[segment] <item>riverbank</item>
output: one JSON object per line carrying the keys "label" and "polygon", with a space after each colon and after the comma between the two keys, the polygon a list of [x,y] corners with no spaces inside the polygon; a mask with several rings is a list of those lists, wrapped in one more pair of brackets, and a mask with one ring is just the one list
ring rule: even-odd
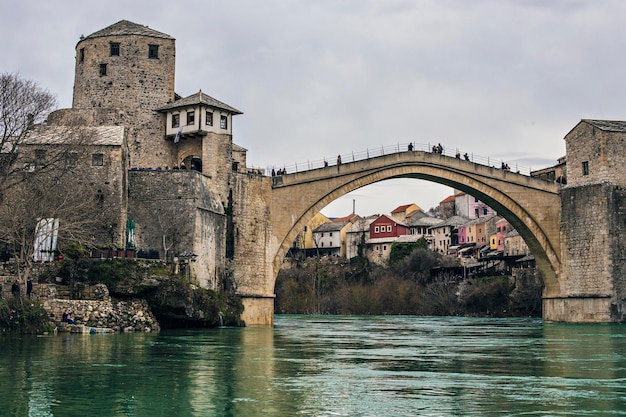
{"label": "riverbank", "polygon": [[276,286],[276,313],[281,314],[427,315],[453,315],[487,317],[541,317],[541,298],[543,286],[541,276],[534,268],[521,268],[513,270],[512,275],[501,275],[464,277],[445,273],[432,274],[430,270],[440,270],[453,261],[425,250],[416,252],[398,264],[386,268],[372,265],[361,259],[347,260],[337,257],[308,258],[303,260],[287,259],[279,274]]}
{"label": "riverbank", "polygon": [[69,268],[62,262],[40,266],[37,270],[38,281],[33,283],[30,297],[22,290],[18,299],[11,292],[11,287],[16,277],[0,273],[0,332],[35,333],[49,332],[65,328],[62,318],[64,311],[70,311],[76,323],[90,329],[108,329],[114,332],[153,332],[165,328],[215,327],[224,325],[235,326],[243,325],[240,319],[242,308],[241,301],[236,295],[229,292],[219,292],[200,288],[179,275],[169,273],[165,263],[125,259],[87,260],[81,261],[80,268],[74,268],[76,275],[71,279],[66,275]]}

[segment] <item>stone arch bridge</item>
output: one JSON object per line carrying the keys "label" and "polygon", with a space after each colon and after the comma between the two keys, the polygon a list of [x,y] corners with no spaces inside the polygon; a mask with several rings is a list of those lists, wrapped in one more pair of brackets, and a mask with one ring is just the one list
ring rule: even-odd
{"label": "stone arch bridge", "polygon": [[298,234],[312,217],[331,202],[353,190],[384,180],[395,178],[415,178],[443,184],[465,192],[480,199],[508,220],[524,239],[535,257],[537,266],[543,276],[545,285],[544,298],[556,296],[562,293],[559,280],[561,272],[560,223],[561,202],[559,194],[560,185],[509,171],[435,153],[420,151],[406,151],[300,172],[273,177],[269,205],[271,232],[266,254],[269,269],[267,281],[256,288],[248,287],[245,292],[253,298],[273,298],[274,284],[284,257]]}

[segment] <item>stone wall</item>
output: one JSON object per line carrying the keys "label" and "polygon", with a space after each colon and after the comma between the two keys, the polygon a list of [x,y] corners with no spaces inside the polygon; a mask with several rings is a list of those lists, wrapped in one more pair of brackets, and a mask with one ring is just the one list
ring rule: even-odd
{"label": "stone wall", "polygon": [[[625,249],[622,236],[626,233],[626,191],[606,183],[571,187],[565,187],[562,191],[562,234],[563,260],[567,274],[562,284],[562,295],[568,298],[569,309],[576,311],[574,307],[586,312],[585,317],[597,316],[599,322],[604,317],[610,317],[610,321],[623,321],[626,313],[626,307],[623,301],[626,295],[626,265],[624,257]],[[591,312],[592,307],[602,307],[603,311]],[[598,298],[597,302],[584,301],[585,298]],[[553,307],[560,311],[566,307]],[[569,314],[562,311],[563,316]]]}
{"label": "stone wall", "polygon": [[130,171],[129,176],[129,218],[135,221],[137,250],[159,250],[162,259],[166,258],[163,241],[169,249],[168,257],[178,256],[182,254],[197,254],[195,262],[190,263],[191,278],[197,281],[201,287],[215,289],[223,276],[225,264],[226,219],[222,205],[219,199],[210,187],[210,180],[197,171],[188,170],[184,171]]}
{"label": "stone wall", "polygon": [[145,300],[137,299],[120,301],[108,298],[107,300],[83,300],[51,299],[43,302],[43,306],[49,313],[52,320],[56,323],[59,330],[72,331],[61,321],[64,310],[72,311],[71,317],[76,320],[76,324],[92,328],[107,329],[117,332],[148,332],[160,330],[158,322],[150,310]]}
{"label": "stone wall", "polygon": [[274,268],[272,255],[276,253],[278,243],[272,240],[269,210],[270,210],[271,177],[266,177],[252,174],[234,173],[233,178],[232,196],[233,204],[233,225],[234,253],[232,261],[233,278],[239,294],[250,296],[243,299],[245,309],[242,318],[248,325],[271,325],[273,321],[274,281]]}
{"label": "stone wall", "polygon": [[[165,116],[154,111],[174,100],[175,62],[175,40],[171,38],[134,35],[127,34],[119,36],[86,37],[77,43],[76,56],[73,109],[113,109],[98,115],[110,114],[111,120],[103,120],[100,116],[98,123],[108,125],[125,125],[129,130],[130,166],[143,167],[171,166],[176,165],[174,144],[164,140]],[[158,59],[148,58],[148,44],[159,44]],[[110,56],[110,42],[120,43],[120,56]],[[107,75],[100,75],[100,67],[103,63],[107,65]]]}
{"label": "stone wall", "polygon": [[[626,146],[626,133],[612,130],[609,123],[581,121],[565,138],[567,159],[567,183],[571,186],[575,186],[601,182],[606,182],[616,185],[626,186],[626,170],[622,169],[626,161],[626,156],[623,151]],[[588,162],[588,174],[584,175],[582,166],[583,162]],[[625,122],[615,122],[621,125]]]}

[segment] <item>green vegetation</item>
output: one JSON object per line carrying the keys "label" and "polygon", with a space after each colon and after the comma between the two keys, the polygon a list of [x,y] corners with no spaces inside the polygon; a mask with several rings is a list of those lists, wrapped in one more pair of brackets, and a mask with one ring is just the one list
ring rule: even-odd
{"label": "green vegetation", "polygon": [[542,283],[536,279],[518,278],[516,282],[509,276],[483,277],[464,280],[460,277],[447,274],[431,275],[431,268],[460,266],[457,258],[446,257],[421,247],[408,251],[409,246],[402,245],[396,249],[392,248],[393,259],[388,267],[372,266],[366,259],[356,258],[350,262],[336,258],[327,257],[319,259],[311,258],[282,270],[279,274],[276,286],[276,312],[286,314],[367,314],[458,315],[493,316],[540,316]]}
{"label": "green vegetation", "polygon": [[49,321],[48,314],[39,303],[23,299],[22,300],[8,299],[0,299],[0,331],[5,332],[13,332],[25,334],[40,334],[46,332],[52,331]]}

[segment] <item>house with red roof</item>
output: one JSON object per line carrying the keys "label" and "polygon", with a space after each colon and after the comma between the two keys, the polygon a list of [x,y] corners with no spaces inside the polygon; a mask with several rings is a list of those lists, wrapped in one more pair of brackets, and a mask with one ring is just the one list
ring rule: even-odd
{"label": "house with red roof", "polygon": [[407,218],[416,212],[424,212],[415,202],[410,204],[402,205],[396,208],[391,212],[391,216],[401,222],[405,223],[407,222]]}

